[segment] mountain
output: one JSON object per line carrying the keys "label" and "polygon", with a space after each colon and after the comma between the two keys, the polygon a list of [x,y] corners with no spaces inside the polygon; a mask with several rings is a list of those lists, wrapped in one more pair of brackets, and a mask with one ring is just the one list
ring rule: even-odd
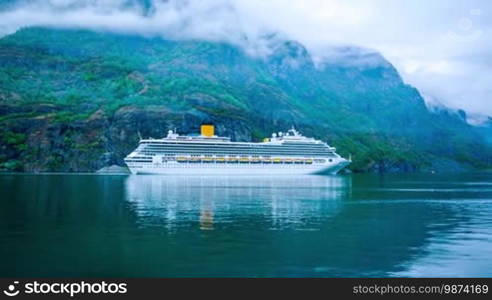
{"label": "mountain", "polygon": [[429,111],[417,89],[404,83],[395,68],[379,54],[354,47],[343,47],[330,49],[338,54],[337,59],[315,64],[306,49],[298,43],[271,36],[268,41],[273,54],[265,57],[250,56],[241,49],[230,44],[195,40],[179,41],[76,30],[60,30],[40,28],[27,28],[0,39],[0,168],[4,170],[27,171],[93,171],[112,164],[123,165],[122,158],[137,146],[139,133],[145,137],[161,137],[170,129],[177,128],[179,133],[196,133],[201,122],[215,122],[219,135],[225,135],[239,141],[258,141],[275,131],[284,131],[294,125],[306,135],[321,139],[338,148],[340,154],[353,157],[352,170],[386,172],[423,170],[452,171],[490,167],[492,163],[492,150],[478,131],[459,115],[444,111]]}
{"label": "mountain", "polygon": [[485,140],[488,144],[492,145],[492,117],[486,117],[488,118],[481,123],[476,125],[477,131],[482,134]]}

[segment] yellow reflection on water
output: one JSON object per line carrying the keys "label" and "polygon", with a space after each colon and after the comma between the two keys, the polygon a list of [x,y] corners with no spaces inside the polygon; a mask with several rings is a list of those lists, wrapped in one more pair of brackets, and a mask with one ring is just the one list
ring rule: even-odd
{"label": "yellow reflection on water", "polygon": [[333,215],[339,211],[340,200],[350,194],[351,177],[339,176],[279,176],[275,177],[263,176],[170,176],[148,175],[132,175],[127,178],[126,183],[127,200],[135,205],[136,211],[140,217],[152,219],[153,224],[160,222],[170,228],[181,222],[197,220],[201,230],[213,230],[217,222],[234,222],[234,218],[240,218],[250,215],[261,215],[270,220],[273,228],[282,226],[286,223],[293,224],[302,224],[304,218]]}

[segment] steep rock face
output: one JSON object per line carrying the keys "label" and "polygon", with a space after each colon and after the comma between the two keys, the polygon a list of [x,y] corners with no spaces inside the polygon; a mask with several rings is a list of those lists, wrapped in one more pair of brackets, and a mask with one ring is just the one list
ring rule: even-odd
{"label": "steep rock face", "polygon": [[[12,170],[21,170],[29,172],[50,171],[77,172],[91,172],[112,165],[124,165],[123,158],[135,148],[138,143],[139,134],[145,137],[162,137],[167,130],[177,128],[184,132],[199,132],[199,124],[204,121],[214,121],[214,119],[203,114],[175,114],[160,106],[152,106],[141,108],[130,106],[125,106],[115,112],[113,116],[108,116],[104,111],[98,110],[87,119],[70,122],[59,122],[48,118],[33,118],[17,119],[15,123],[10,123],[9,131],[22,133],[22,144],[26,146],[18,150],[18,143],[3,144],[2,153],[22,163],[18,166],[13,166]],[[226,118],[221,118],[218,131],[230,136],[237,140],[244,141],[251,140],[251,126],[245,122]]]}
{"label": "steep rock face", "polygon": [[[199,41],[174,41],[80,31],[29,28],[0,40],[0,169],[26,171],[94,171],[106,166],[123,164],[123,157],[136,147],[139,133],[144,137],[163,137],[170,128],[183,133],[197,133],[201,121],[215,122],[218,133],[239,141],[257,141],[273,132],[296,126],[305,134],[324,140],[337,147],[342,156],[352,154],[354,162],[350,167],[355,171],[398,172],[421,170],[447,169],[451,165],[484,168],[491,166],[491,151],[480,133],[466,123],[459,115],[429,111],[417,90],[403,83],[397,71],[379,54],[356,48],[335,48],[337,58],[315,64],[304,46],[292,41],[272,40],[272,54],[267,57],[252,57],[232,45]],[[453,163],[434,163],[441,160]]]}

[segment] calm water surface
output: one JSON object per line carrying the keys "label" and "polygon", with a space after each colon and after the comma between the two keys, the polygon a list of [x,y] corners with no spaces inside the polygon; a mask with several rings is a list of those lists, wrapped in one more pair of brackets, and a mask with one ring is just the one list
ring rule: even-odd
{"label": "calm water surface", "polygon": [[82,276],[171,277],[200,276],[297,277],[476,276],[492,276],[492,174],[440,175],[375,175],[280,177],[235,177],[102,176],[94,175],[20,175],[2,174],[0,178],[0,276]]}

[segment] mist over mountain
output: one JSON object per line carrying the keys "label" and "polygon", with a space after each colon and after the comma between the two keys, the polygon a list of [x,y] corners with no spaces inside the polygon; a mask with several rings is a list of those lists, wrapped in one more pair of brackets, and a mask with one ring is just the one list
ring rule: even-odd
{"label": "mist over mountain", "polygon": [[491,145],[492,145],[492,119],[491,117],[487,117],[486,121],[482,118],[481,117],[480,122],[477,126],[476,124],[476,129],[482,134],[485,139],[485,141]]}
{"label": "mist over mountain", "polygon": [[455,0],[451,6],[448,0],[427,1],[423,0],[396,2],[389,0],[360,0],[356,2],[337,0],[307,0],[286,2],[282,0],[107,0],[0,0],[0,36],[15,33],[18,29],[38,26],[59,29],[81,29],[112,33],[136,35],[182,41],[193,40],[228,43],[242,49],[252,56],[265,57],[273,53],[267,37],[273,34],[301,43],[309,52],[315,64],[321,64],[326,60],[340,59],[340,52],[332,50],[349,46],[363,47],[370,52],[379,52],[394,65],[404,80],[426,94],[440,99],[446,106],[472,114],[492,115],[491,99],[492,87],[490,46],[492,42],[492,19],[487,17],[492,9],[492,2],[483,0]]}
{"label": "mist over mountain", "polygon": [[404,83],[396,69],[377,52],[357,47],[333,47],[326,55],[337,59],[315,60],[302,44],[274,34],[263,38],[271,53],[263,56],[252,55],[244,48],[230,42],[214,42],[195,39],[179,40],[69,29],[52,29],[38,27],[22,29],[0,40],[0,167],[5,170],[32,171],[93,171],[112,164],[123,165],[122,158],[137,146],[139,132],[143,137],[161,137],[171,128],[185,134],[197,132],[201,122],[214,122],[220,135],[229,136],[238,141],[258,141],[272,133],[296,126],[306,135],[322,139],[337,147],[340,154],[353,157],[352,170],[386,172],[417,171],[457,171],[475,168],[489,168],[492,163],[492,151],[482,132],[470,125],[462,115],[449,112],[429,110],[417,89]]}

